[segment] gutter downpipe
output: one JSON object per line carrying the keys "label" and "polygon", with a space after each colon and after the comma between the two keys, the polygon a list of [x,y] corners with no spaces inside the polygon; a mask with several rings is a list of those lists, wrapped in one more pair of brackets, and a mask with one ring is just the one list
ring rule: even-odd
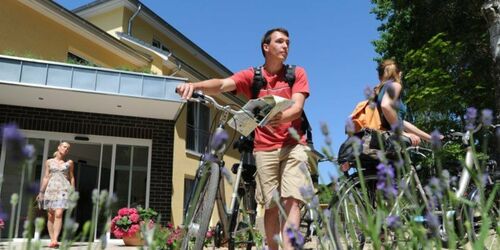
{"label": "gutter downpipe", "polygon": [[128,32],[127,32],[130,37],[131,35],[131,28],[133,19],[138,15],[142,7],[142,4],[139,4],[137,10],[135,12],[130,18],[128,22]]}

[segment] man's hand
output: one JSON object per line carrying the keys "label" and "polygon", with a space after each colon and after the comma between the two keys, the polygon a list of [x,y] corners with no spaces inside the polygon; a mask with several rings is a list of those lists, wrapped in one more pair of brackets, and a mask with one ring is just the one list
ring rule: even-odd
{"label": "man's hand", "polygon": [[268,120],[270,121],[266,124],[272,127],[278,127],[281,122],[282,117],[283,113],[281,112],[277,113],[272,119]]}
{"label": "man's hand", "polygon": [[178,93],[181,97],[182,99],[186,100],[190,99],[195,89],[193,84],[191,83],[185,83],[178,85],[176,88],[176,93]]}

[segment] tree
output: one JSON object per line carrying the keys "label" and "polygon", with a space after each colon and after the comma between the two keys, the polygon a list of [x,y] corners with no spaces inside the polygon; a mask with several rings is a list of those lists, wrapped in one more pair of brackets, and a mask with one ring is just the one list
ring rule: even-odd
{"label": "tree", "polygon": [[496,84],[495,93],[496,106],[495,109],[498,118],[500,107],[500,46],[499,48],[500,42],[500,0],[491,0],[482,5],[482,12],[485,17],[487,21],[489,26],[490,40],[490,45],[492,56],[494,62],[495,86]]}
{"label": "tree", "polygon": [[487,30],[488,24],[480,12],[483,1],[475,0],[464,1],[454,0],[422,0],[418,1],[400,0],[372,0],[374,7],[372,11],[382,23],[379,28],[380,39],[373,42],[375,49],[381,56],[377,59],[393,58],[397,60],[404,72],[403,81],[405,90],[404,99],[407,103],[410,115],[408,119],[428,131],[437,128],[443,132],[451,128],[463,128],[463,116],[467,107],[473,106],[479,109],[489,108],[495,109],[495,98],[491,91],[495,86],[495,72],[489,47],[489,42]]}

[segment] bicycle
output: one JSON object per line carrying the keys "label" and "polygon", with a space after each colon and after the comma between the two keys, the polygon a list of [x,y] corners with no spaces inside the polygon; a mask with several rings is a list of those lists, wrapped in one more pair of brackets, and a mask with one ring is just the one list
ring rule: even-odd
{"label": "bicycle", "polygon": [[[375,191],[379,177],[375,174],[375,166],[367,167],[362,170],[363,178],[361,178],[356,168],[351,168],[346,181],[341,184],[339,189],[341,194],[331,205],[338,213],[343,222],[335,225],[337,232],[341,232],[348,248],[363,248],[367,240],[366,236],[382,238],[377,240],[388,242],[393,242],[409,240],[410,235],[396,235],[389,230],[382,230],[379,234],[365,235],[367,220],[377,213],[377,206],[386,206],[388,212],[387,217],[394,215],[401,219],[403,223],[419,223],[429,226],[430,222],[422,215],[431,213],[439,216],[439,228],[435,231],[446,246],[449,242],[449,233],[445,222],[452,220],[458,223],[464,222],[459,220],[462,213],[466,212],[472,217],[471,208],[465,209],[463,205],[458,209],[451,208],[441,204],[431,204],[422,185],[418,171],[423,167],[417,164],[424,161],[412,161],[411,158],[434,159],[434,155],[431,149],[420,147],[407,147],[405,151],[414,156],[407,158],[409,171],[404,172],[405,168],[400,169],[404,187],[414,187],[417,191],[417,197],[410,196],[403,187],[397,191],[393,204],[385,204],[375,197],[381,195]],[[458,189],[454,192],[456,198],[466,198],[466,190],[474,188],[469,184],[471,177],[468,170],[479,169],[478,163],[473,161],[473,155],[472,147],[467,146],[465,165],[460,176]],[[455,132],[449,134],[454,137],[462,137],[465,145],[471,136],[469,131],[464,134]],[[459,229],[460,233],[459,237],[466,235],[465,230]],[[397,183],[400,188],[402,183]],[[472,200],[470,195],[468,200]]]}
{"label": "bicycle", "polygon": [[[256,202],[254,198],[255,188],[255,182],[253,178],[256,169],[252,159],[253,142],[245,137],[240,138],[238,148],[241,154],[240,161],[233,166],[232,170],[236,175],[233,187],[232,197],[228,208],[225,200],[224,189],[224,180],[221,176],[225,171],[225,164],[222,158],[226,149],[227,137],[222,136],[225,131],[224,126],[230,113],[234,115],[237,111],[228,106],[221,105],[213,98],[200,92],[194,92],[190,101],[198,101],[212,106],[222,112],[219,119],[218,125],[211,139],[209,150],[200,157],[200,163],[196,173],[193,189],[189,196],[189,200],[184,210],[183,226],[185,234],[180,248],[202,250],[215,202],[216,203],[220,220],[215,229],[215,246],[221,246],[226,239],[230,250],[241,244],[246,244],[249,250],[253,244],[253,227],[256,215]],[[247,237],[240,241],[239,237]]]}

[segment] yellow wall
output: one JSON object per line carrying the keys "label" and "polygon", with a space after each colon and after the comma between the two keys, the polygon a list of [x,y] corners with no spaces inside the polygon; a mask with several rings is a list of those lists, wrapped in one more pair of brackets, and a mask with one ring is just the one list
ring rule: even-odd
{"label": "yellow wall", "polygon": [[[173,176],[172,180],[173,184],[172,203],[172,223],[179,226],[182,222],[183,212],[183,205],[184,195],[189,195],[184,193],[184,178],[194,179],[194,176],[199,163],[199,156],[198,156],[186,151],[186,144],[185,140],[186,136],[186,125],[187,109],[185,105],[176,123],[175,129],[174,142]],[[237,151],[232,149],[232,145],[228,145],[230,148],[224,157],[226,168],[230,171],[231,166],[235,163],[239,161],[239,154]],[[226,202],[229,203],[232,190],[232,186],[225,180],[225,186]],[[218,221],[217,209],[215,205],[213,216],[210,224],[214,226]],[[228,131],[230,142],[234,133],[228,129]],[[211,113],[211,121],[214,117],[215,111],[212,108]],[[239,135],[236,134],[235,141]],[[232,175],[233,179],[234,181],[234,175]]]}
{"label": "yellow wall", "polygon": [[80,56],[101,66],[112,68],[122,67],[137,68],[138,66],[118,56],[107,48],[87,39],[71,30],[35,11],[25,5],[13,0],[2,1],[0,12],[0,45],[0,54],[13,53],[17,56],[65,62],[67,57],[67,52],[71,50],[75,52],[81,53]]}

